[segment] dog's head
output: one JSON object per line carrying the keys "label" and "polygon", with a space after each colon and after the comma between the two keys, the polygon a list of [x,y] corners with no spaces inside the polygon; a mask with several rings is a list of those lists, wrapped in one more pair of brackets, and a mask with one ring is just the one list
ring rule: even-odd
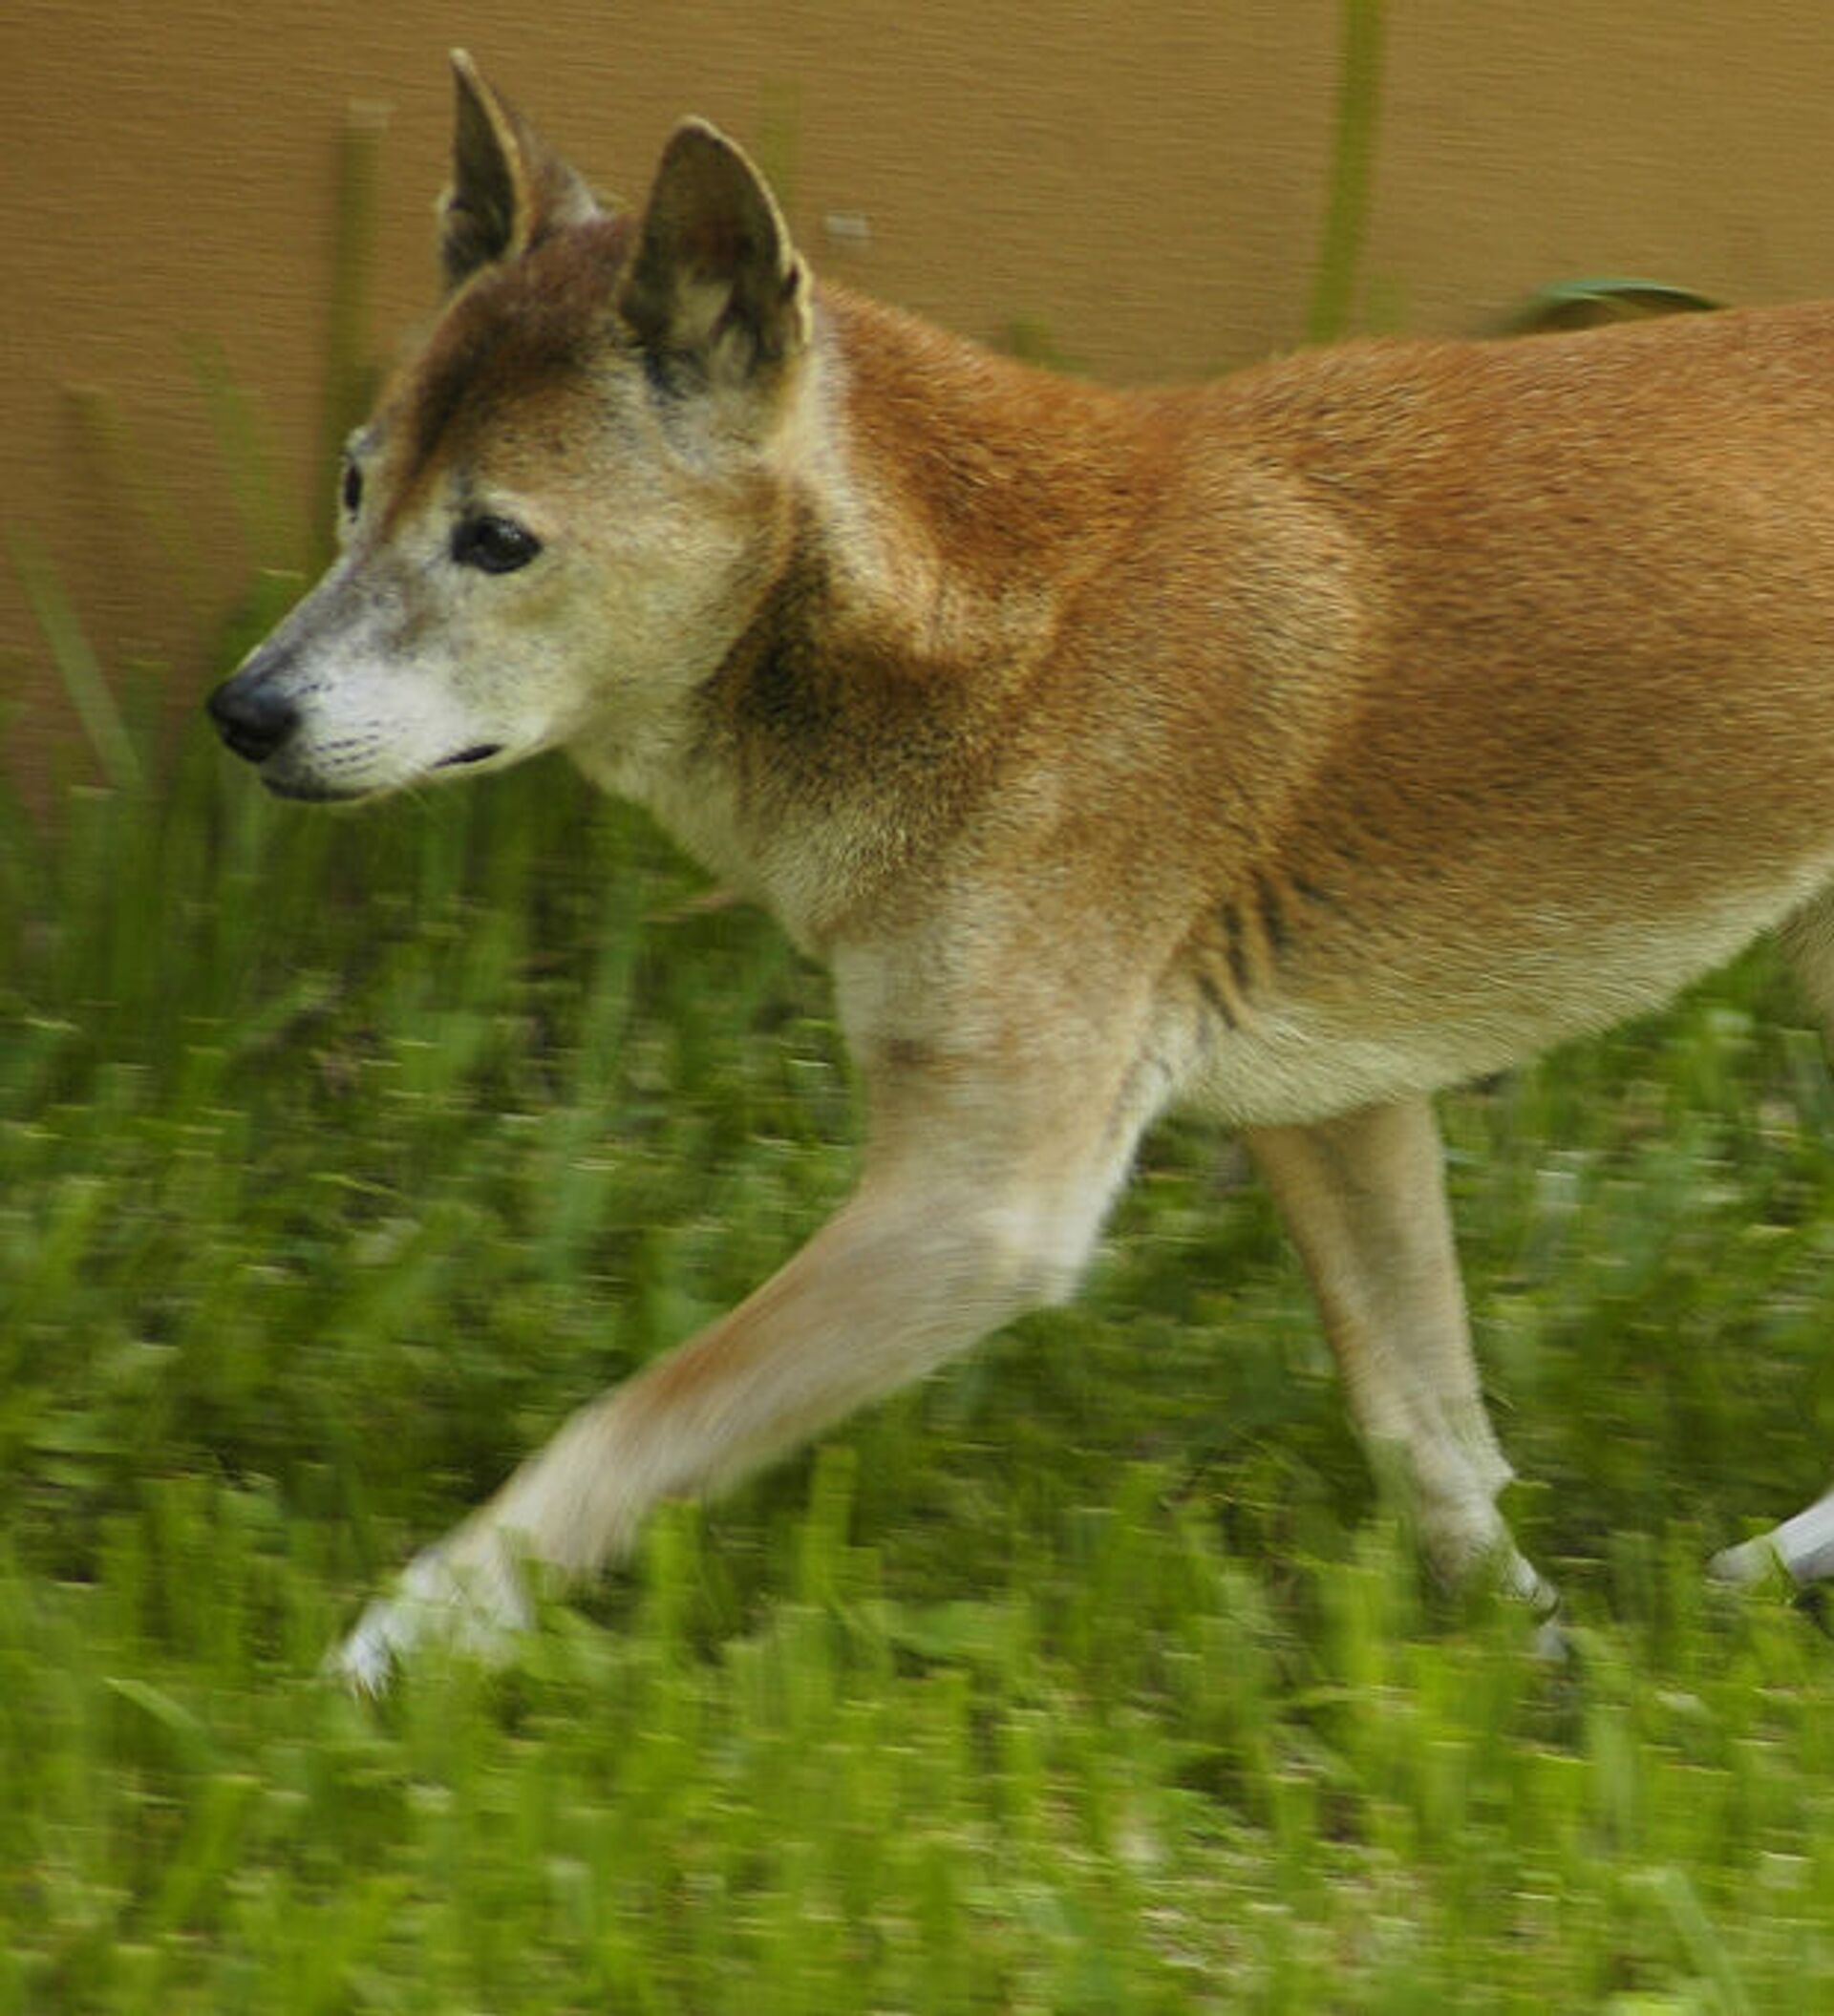
{"label": "dog's head", "polygon": [[687,122],[671,138],[641,217],[602,208],[582,180],[458,55],[455,178],[441,206],[441,253],[450,292],[440,319],[351,443],[338,492],[341,554],[323,580],[209,700],[223,738],[280,795],[330,800],[371,796],[457,771],[495,768],[585,737],[665,738],[677,730],[685,697],[714,671],[755,613],[789,537],[783,454],[811,341],[810,282],[766,186],[740,151],[707,124]]}

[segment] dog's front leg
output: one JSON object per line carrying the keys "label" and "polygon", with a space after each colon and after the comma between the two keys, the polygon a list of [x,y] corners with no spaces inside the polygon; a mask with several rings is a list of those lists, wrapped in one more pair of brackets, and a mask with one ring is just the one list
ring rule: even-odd
{"label": "dog's front leg", "polygon": [[1432,1565],[1453,1581],[1487,1564],[1510,1593],[1550,1606],[1552,1592],[1515,1546],[1494,1500],[1512,1474],[1492,1432],[1480,1390],[1443,1185],[1440,1144],[1430,1103],[1418,1098],[1363,1111],[1320,1123],[1256,1130],[1246,1136],[1304,1261],[1346,1386],[1351,1411],[1382,1481],[1400,1492]]}
{"label": "dog's front leg", "polygon": [[916,1157],[895,1170],[869,1176],[850,1202],[780,1271],[730,1315],[578,1414],[481,1509],[410,1566],[393,1594],[371,1607],[333,1663],[354,1686],[374,1690],[417,1642],[435,1637],[478,1650],[526,1623],[525,1566],[562,1580],[583,1576],[627,1552],[645,1515],[662,1498],[710,1495],[861,1406],[915,1379],[1023,1309],[1066,1295],[1098,1231],[1110,1182],[1032,1178],[1014,1170],[927,1168]]}

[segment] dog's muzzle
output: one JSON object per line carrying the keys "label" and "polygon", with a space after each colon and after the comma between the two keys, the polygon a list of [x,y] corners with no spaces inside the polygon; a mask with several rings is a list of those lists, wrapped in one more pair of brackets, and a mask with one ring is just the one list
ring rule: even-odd
{"label": "dog's muzzle", "polygon": [[260,651],[210,694],[206,708],[224,743],[238,755],[258,766],[280,750],[292,734],[300,719],[297,705],[286,690],[286,675],[290,668],[290,654]]}

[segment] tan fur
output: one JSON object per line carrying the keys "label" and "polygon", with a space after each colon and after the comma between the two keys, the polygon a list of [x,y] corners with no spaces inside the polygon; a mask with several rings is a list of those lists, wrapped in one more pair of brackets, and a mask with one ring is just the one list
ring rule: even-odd
{"label": "tan fur", "polygon": [[[865,1173],[857,1197],[783,1271],[723,1322],[586,1412],[364,1621],[344,1663],[369,1684],[430,1624],[461,1631],[515,1620],[522,1559],[580,1575],[620,1552],[658,1496],[713,1489],[1073,1285],[1144,1127],[1176,1103],[1243,1127],[1303,1251],[1361,1431],[1413,1501],[1428,1553],[1450,1573],[1482,1559],[1533,1593],[1493,1502],[1507,1474],[1481,1404],[1439,1179],[1430,1093],[1653,1005],[1769,926],[1781,925],[1823,1015],[1834,1006],[1834,308],[1724,314],[1510,344],[1376,343],[1284,359],[1210,387],[1123,393],[1031,371],[807,276],[762,182],[711,128],[681,129],[642,218],[600,215],[578,179],[463,65],[456,183],[445,211],[450,306],[352,450],[364,493],[333,572],[212,702],[226,735],[284,793],[346,798],[563,747],[591,778],[636,798],[829,965],[869,1106]],[[1774,1537],[1794,1572],[1821,1572],[1834,1517],[1813,1512]],[[482,519],[539,540],[539,555],[497,571],[474,557]]]}

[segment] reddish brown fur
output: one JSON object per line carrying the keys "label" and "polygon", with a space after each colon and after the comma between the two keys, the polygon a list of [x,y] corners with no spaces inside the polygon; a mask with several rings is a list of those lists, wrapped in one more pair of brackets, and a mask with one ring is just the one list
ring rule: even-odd
{"label": "reddish brown fur", "polygon": [[[988,660],[938,661],[902,606],[885,657],[839,651],[813,606],[803,653],[851,688],[829,724],[863,771],[898,759],[899,685],[967,686],[971,817],[1011,825],[1032,764],[1050,770],[1054,814],[1024,840],[1029,852],[1078,860],[1077,899],[1123,914],[1148,886],[1162,923],[1217,938],[1218,987],[1240,1003],[1260,972],[1296,959],[1318,987],[1364,987],[1375,949],[1392,986],[1426,986],[1446,963],[1481,964],[1526,858],[1561,900],[1546,950],[1555,967],[1567,933],[1643,920],[1792,874],[1828,848],[1834,767],[1834,579],[1801,531],[1828,490],[1834,458],[1834,312],[1775,310],[1505,345],[1380,344],[1277,363],[1216,387],[1122,396],[1009,366],[864,304],[830,294],[826,308],[848,363],[854,438],[920,523],[936,581],[978,603],[971,630],[1001,645]],[[820,724],[796,722],[805,758]]]}

